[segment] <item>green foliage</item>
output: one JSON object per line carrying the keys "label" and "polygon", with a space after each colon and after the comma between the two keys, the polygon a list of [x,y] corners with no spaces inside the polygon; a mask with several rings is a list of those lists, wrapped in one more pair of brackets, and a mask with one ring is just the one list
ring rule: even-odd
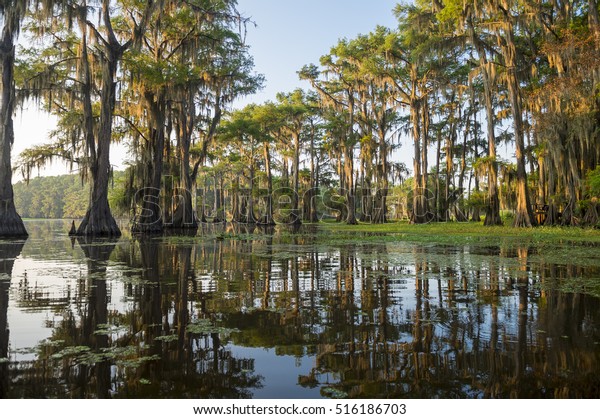
{"label": "green foliage", "polygon": [[220,327],[213,324],[210,320],[206,319],[199,319],[191,323],[186,326],[186,332],[193,335],[203,335],[212,334],[216,333],[221,335],[226,336],[239,330],[232,328]]}
{"label": "green foliage", "polygon": [[465,203],[468,209],[469,208],[474,208],[481,209],[485,208],[486,204],[486,196],[485,192],[481,191],[473,191],[468,198]]}
{"label": "green foliage", "polygon": [[587,173],[586,179],[589,190],[590,197],[600,197],[600,166]]}
{"label": "green foliage", "polygon": [[[90,190],[88,182],[82,182],[80,175],[61,175],[63,176],[41,177],[31,179],[29,183],[22,181],[14,185],[14,193],[15,205],[23,218],[73,219],[81,219],[87,211]],[[124,172],[114,172],[113,177],[113,187],[109,189],[109,202],[118,208],[115,203],[121,199],[124,194]],[[126,211],[116,212],[121,215],[126,214]]]}
{"label": "green foliage", "polygon": [[463,0],[443,0],[444,7],[437,15],[438,19],[442,22],[455,22],[459,19],[461,14],[463,10]]}
{"label": "green foliage", "polygon": [[[564,244],[583,245],[590,243],[596,244],[600,243],[600,231],[592,229],[582,229],[578,227],[543,227],[535,229],[524,229],[510,226],[510,222],[505,222],[503,226],[486,227],[479,222],[455,222],[433,223],[416,225],[403,222],[396,222],[383,224],[361,224],[352,226],[330,223],[323,223],[316,240],[317,244],[346,244],[370,242],[392,242],[405,241],[423,243],[474,244],[491,244],[506,243],[522,245],[526,243],[542,247]],[[592,252],[598,252],[595,245]],[[509,213],[502,213],[503,217]]]}

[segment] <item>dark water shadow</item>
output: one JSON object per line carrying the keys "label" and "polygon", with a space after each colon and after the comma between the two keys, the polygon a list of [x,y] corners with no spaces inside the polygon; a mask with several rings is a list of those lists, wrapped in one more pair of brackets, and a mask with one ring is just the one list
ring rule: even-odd
{"label": "dark water shadow", "polygon": [[10,336],[8,321],[9,292],[15,259],[20,255],[25,244],[25,241],[16,241],[0,240],[0,398],[5,398],[8,393],[10,383],[9,372],[9,365],[8,352]]}

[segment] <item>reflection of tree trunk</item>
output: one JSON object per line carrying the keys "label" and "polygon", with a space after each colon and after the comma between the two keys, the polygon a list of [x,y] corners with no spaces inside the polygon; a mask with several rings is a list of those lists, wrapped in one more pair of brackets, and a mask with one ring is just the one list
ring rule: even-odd
{"label": "reflection of tree trunk", "polygon": [[[142,291],[143,295],[140,299],[141,323],[146,326],[145,335],[145,343],[151,350],[152,354],[161,355],[162,347],[162,343],[154,339],[161,334],[161,324],[163,319],[162,312],[162,301],[160,259],[160,243],[156,241],[141,239],[139,243],[142,267]],[[171,265],[163,264],[167,268]]]}
{"label": "reflection of tree trunk", "polygon": [[389,287],[388,281],[389,277],[389,266],[385,255],[387,254],[386,245],[382,245],[378,250],[379,250],[378,254],[382,256],[382,265],[378,269],[382,272],[382,276],[379,282],[380,294],[380,305],[381,307],[379,319],[380,335],[380,340],[383,344],[383,350],[385,363],[384,368],[384,372],[386,380],[390,377],[391,373],[389,363],[389,358],[387,355],[389,352],[388,342],[390,341],[388,334],[389,323],[388,318],[388,309],[390,304]]}
{"label": "reflection of tree trunk", "polygon": [[[0,241],[0,254],[2,258],[0,261],[0,360],[8,359],[8,351],[10,334],[8,327],[8,320],[7,315],[9,300],[9,292],[12,272],[15,258],[20,254],[24,244],[23,242],[4,242]],[[8,397],[9,383],[10,385],[8,362],[4,362],[0,361],[0,399]]]}
{"label": "reflection of tree trunk", "polygon": [[[83,324],[82,333],[82,341],[85,345],[93,348],[98,352],[109,346],[107,335],[94,333],[99,325],[108,324],[108,297],[106,281],[107,262],[116,245],[116,241],[107,241],[99,242],[86,238],[80,237],[78,241],[87,259],[88,275],[91,280],[88,298],[88,311],[82,320]],[[96,377],[96,397],[101,398],[108,398],[111,384],[110,363],[107,359],[95,364],[94,370]]]}
{"label": "reflection of tree trunk", "polygon": [[[424,273],[422,269],[420,258],[415,257],[415,310],[413,330],[413,351],[416,353],[422,352],[423,348],[421,322],[422,318],[423,286],[423,281],[421,277]],[[416,256],[420,256],[420,250],[417,250]],[[418,369],[418,363],[414,365]],[[416,371],[418,377],[418,370],[417,372]]]}
{"label": "reflection of tree trunk", "polygon": [[270,257],[268,260],[267,258],[268,267],[265,273],[265,279],[264,292],[262,302],[262,309],[265,310],[269,308],[270,295],[270,291],[271,283],[270,283],[272,271],[272,260]]}
{"label": "reflection of tree trunk", "polygon": [[161,309],[160,274],[159,244],[150,240],[148,241],[140,242],[141,257],[144,271],[143,278],[146,283],[147,292],[145,294],[147,303],[143,311],[146,318],[145,324],[153,325],[160,324],[162,316]]}
{"label": "reflection of tree trunk", "polygon": [[489,292],[491,295],[491,317],[489,349],[488,361],[490,378],[486,388],[486,397],[496,397],[496,386],[501,380],[501,369],[499,365],[498,353],[499,327],[499,323],[498,308],[499,304],[498,299],[500,291],[498,270],[492,258],[488,266],[489,280]]}
{"label": "reflection of tree trunk", "polygon": [[177,247],[177,252],[178,258],[177,262],[178,280],[178,286],[176,300],[176,307],[175,322],[174,326],[178,332],[178,359],[182,363],[185,349],[185,331],[189,322],[188,301],[188,287],[189,279],[192,274],[191,260],[192,246],[186,246],[182,245]]}
{"label": "reflection of tree trunk", "polygon": [[[7,315],[9,300],[9,295],[10,281],[3,278],[0,282],[0,398],[6,398],[8,394],[9,383],[10,383],[9,377],[8,362],[4,361],[8,359],[8,350],[10,333],[8,328]],[[5,270],[2,269],[1,273],[6,274]],[[4,262],[1,264],[5,265],[8,263]]]}
{"label": "reflection of tree trunk", "polygon": [[527,266],[529,249],[525,247],[517,249],[519,264],[520,277],[517,280],[519,284],[518,292],[519,296],[517,350],[515,356],[515,377],[518,382],[515,396],[519,398],[521,391],[527,390],[520,386],[522,376],[524,375],[527,363],[527,345],[528,299],[528,287]]}

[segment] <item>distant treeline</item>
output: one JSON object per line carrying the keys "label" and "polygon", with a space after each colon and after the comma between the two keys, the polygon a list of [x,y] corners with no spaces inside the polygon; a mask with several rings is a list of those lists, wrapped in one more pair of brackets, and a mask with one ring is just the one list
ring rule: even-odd
{"label": "distant treeline", "polygon": [[[32,178],[28,184],[22,181],[14,185],[14,197],[17,210],[23,218],[47,218],[51,219],[70,218],[76,219],[84,217],[89,202],[89,183],[82,180],[79,174]],[[124,172],[114,172],[112,184],[109,190],[109,201],[114,202],[123,191],[122,187]]]}

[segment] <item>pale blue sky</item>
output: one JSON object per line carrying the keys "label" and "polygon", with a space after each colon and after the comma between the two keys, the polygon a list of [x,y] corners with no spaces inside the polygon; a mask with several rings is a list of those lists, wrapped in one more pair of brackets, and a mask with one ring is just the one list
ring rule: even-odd
{"label": "pale blue sky", "polygon": [[238,10],[256,22],[257,28],[249,27],[247,41],[251,46],[251,52],[255,60],[256,71],[265,75],[267,79],[265,89],[257,95],[244,99],[243,103],[251,102],[260,103],[266,100],[273,100],[278,92],[288,92],[297,87],[309,87],[299,81],[296,73],[303,65],[313,63],[318,64],[321,56],[325,54],[342,38],[353,38],[360,34],[365,34],[375,29],[377,25],[395,27],[396,21],[392,11],[398,0],[299,0],[295,1],[285,0],[238,0]]}
{"label": "pale blue sky", "polygon": [[[359,34],[365,34],[371,31],[378,25],[393,27],[397,24],[392,11],[398,0],[238,0],[238,10],[244,15],[251,18],[257,26],[248,26],[247,43],[251,46],[250,53],[254,56],[256,72],[264,74],[266,78],[265,88],[261,92],[238,101],[236,107],[242,106],[248,103],[262,103],[268,100],[274,100],[277,92],[289,92],[298,87],[309,88],[299,81],[296,73],[303,65],[313,63],[318,64],[320,57],[325,54],[342,38],[350,39]],[[13,148],[13,163],[17,158],[19,153],[25,148],[48,141],[47,134],[54,126],[53,119],[36,111],[33,105],[23,113],[18,113],[15,119],[15,144]],[[113,146],[111,156],[112,163],[121,168],[127,157],[123,146]],[[40,172],[41,175],[52,175],[66,173],[65,164],[57,163],[51,167]],[[15,181],[20,178],[17,174]]]}

